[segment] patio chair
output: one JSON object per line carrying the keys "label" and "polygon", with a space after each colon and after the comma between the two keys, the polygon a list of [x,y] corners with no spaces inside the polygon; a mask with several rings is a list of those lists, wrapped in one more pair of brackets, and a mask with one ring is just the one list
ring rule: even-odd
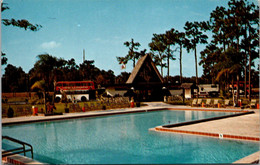
{"label": "patio chair", "polygon": [[224,102],[223,108],[224,107],[230,106],[230,100],[229,99],[225,99]]}
{"label": "patio chair", "polygon": [[211,106],[211,99],[206,99],[205,107],[206,106],[207,107]]}
{"label": "patio chair", "polygon": [[219,100],[218,99],[214,99],[213,106],[214,107],[218,107]]}
{"label": "patio chair", "polygon": [[191,106],[196,106],[197,104],[197,99],[193,99],[192,104],[191,102]]}
{"label": "patio chair", "polygon": [[202,99],[198,99],[196,106],[201,106],[202,103]]}
{"label": "patio chair", "polygon": [[255,108],[256,106],[257,100],[256,99],[252,99],[250,103],[250,108]]}

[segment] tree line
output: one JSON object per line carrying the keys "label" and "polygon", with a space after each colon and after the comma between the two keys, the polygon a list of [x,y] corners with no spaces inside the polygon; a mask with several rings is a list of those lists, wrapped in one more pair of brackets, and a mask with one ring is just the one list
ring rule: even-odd
{"label": "tree line", "polygon": [[119,76],[115,76],[112,70],[105,71],[100,69],[95,66],[93,60],[86,60],[82,63],[78,65],[75,63],[75,59],[73,58],[66,60],[47,54],[42,54],[37,56],[37,60],[32,69],[26,74],[21,67],[16,67],[10,64],[6,65],[5,72],[2,78],[2,92],[15,92],[20,91],[18,92],[30,91],[30,87],[37,81],[44,80],[45,84],[46,91],[53,91],[54,87],[54,82],[61,81],[73,81],[92,80],[96,84],[104,85],[109,84],[120,84],[125,83],[131,73],[123,72]]}
{"label": "tree line", "polygon": [[[198,73],[197,64],[202,65],[203,69],[202,79],[209,83],[219,83],[220,85],[222,94],[225,95],[228,91],[229,84],[237,83],[242,80],[245,84],[244,87],[245,87],[244,91],[247,92],[247,84],[249,84],[249,88],[251,88],[252,80],[257,80],[253,83],[258,84],[259,80],[258,71],[252,70],[252,66],[255,66],[254,60],[258,58],[259,50],[258,46],[259,42],[258,32],[259,26],[259,7],[245,0],[230,0],[228,3],[228,8],[222,7],[218,7],[210,13],[209,19],[201,22],[196,21],[192,22],[187,21],[183,27],[185,31],[179,31],[174,28],[171,29],[162,34],[153,34],[152,40],[149,44],[150,52],[148,52],[153,58],[155,62],[161,69],[161,75],[163,75],[163,68],[167,68],[167,74],[166,79],[169,79],[170,60],[176,60],[176,51],[179,51],[180,69],[180,82],[182,82],[182,53],[184,48],[189,53],[193,50],[195,59],[195,73],[196,77],[195,82],[198,86]],[[131,42],[127,42],[123,43],[129,48],[128,54],[123,57],[117,57],[118,62],[125,65],[128,61],[133,60],[133,66],[135,65],[135,61],[145,54],[146,54],[146,50],[138,51],[140,43],[131,39]],[[204,50],[200,52],[200,61],[197,63],[197,46],[200,44],[207,44]],[[249,100],[251,96],[250,89],[248,89]],[[209,35],[211,36],[211,41],[208,41]]]}

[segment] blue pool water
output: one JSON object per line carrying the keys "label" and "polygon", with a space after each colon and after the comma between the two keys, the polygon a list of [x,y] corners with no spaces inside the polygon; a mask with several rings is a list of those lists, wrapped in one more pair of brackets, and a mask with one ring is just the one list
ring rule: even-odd
{"label": "blue pool water", "polygon": [[[34,150],[34,158],[39,161],[54,164],[179,164],[183,163],[187,164],[196,163],[231,163],[259,150],[259,146],[257,142],[251,142],[219,139],[206,137],[179,134],[165,133],[151,131],[147,130],[156,126],[167,124],[200,119],[231,114],[230,113],[216,112],[186,111],[169,111],[160,111],[141,113],[120,115],[77,119],[51,122],[47,122],[10,126],[4,126],[2,129],[2,134],[16,138],[26,142],[32,145]],[[13,145],[3,141],[1,145],[6,149]],[[27,153],[28,157],[31,154]]]}

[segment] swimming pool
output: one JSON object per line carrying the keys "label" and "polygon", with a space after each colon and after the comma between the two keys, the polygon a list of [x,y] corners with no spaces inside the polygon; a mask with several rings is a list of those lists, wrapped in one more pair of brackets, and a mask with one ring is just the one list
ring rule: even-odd
{"label": "swimming pool", "polygon": [[[166,110],[159,111],[140,113],[77,119],[37,123],[2,127],[2,135],[10,136],[21,140],[31,144],[34,148],[34,159],[42,162],[54,164],[179,164],[183,163],[187,164],[196,163],[231,163],[259,150],[258,143],[252,142],[228,140],[196,136],[155,132],[147,130],[159,125],[161,125],[206,118],[231,114],[222,112],[190,111],[173,111]],[[3,148],[7,148],[10,146],[3,142]]]}

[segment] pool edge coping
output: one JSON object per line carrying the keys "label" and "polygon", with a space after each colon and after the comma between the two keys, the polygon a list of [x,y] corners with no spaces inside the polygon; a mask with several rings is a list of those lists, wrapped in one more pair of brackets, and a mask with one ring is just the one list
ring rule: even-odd
{"label": "pool edge coping", "polygon": [[[138,113],[150,111],[170,110],[192,111],[204,111],[223,112],[248,112],[251,110],[242,110],[244,111],[233,109],[223,109],[209,108],[211,109],[205,108],[200,108],[174,107],[144,107],[140,109],[138,108],[133,109],[129,108],[125,109],[119,109],[96,111],[83,112],[75,113],[65,113],[61,115],[45,116],[40,117],[42,118],[38,118],[41,116],[31,116],[27,118],[34,117],[39,117],[34,119],[20,120],[12,121],[12,118],[10,118],[10,121],[4,121],[4,123],[2,119],[2,126],[5,126],[19,124],[26,124],[30,123],[43,122],[59,120],[75,119],[80,118],[96,117],[103,116],[116,115],[132,113]],[[68,116],[65,115],[68,114]]]}
{"label": "pool edge coping", "polygon": [[64,113],[67,114],[71,114],[67,116],[65,115],[46,116],[42,117],[44,118],[39,118],[27,120],[10,121],[4,122],[2,120],[2,126],[6,126],[20,124],[24,124],[41,122],[56,121],[61,120],[76,119],[80,118],[97,117],[105,116],[116,115],[132,113],[139,113],[143,112],[152,111],[169,110],[167,108],[163,108],[162,107],[158,108],[146,109],[128,110],[124,110],[120,111],[120,109],[111,110],[97,111],[89,111],[95,114],[84,113],[86,112],[74,113]]}
{"label": "pool edge coping", "polygon": [[13,154],[15,155],[5,156],[7,157],[2,157],[2,163],[5,162],[3,163],[8,163],[16,165],[16,164],[23,165],[31,165],[29,164],[36,165],[40,165],[47,164],[49,163],[44,163],[28,157],[26,156],[21,155],[17,154]]}

